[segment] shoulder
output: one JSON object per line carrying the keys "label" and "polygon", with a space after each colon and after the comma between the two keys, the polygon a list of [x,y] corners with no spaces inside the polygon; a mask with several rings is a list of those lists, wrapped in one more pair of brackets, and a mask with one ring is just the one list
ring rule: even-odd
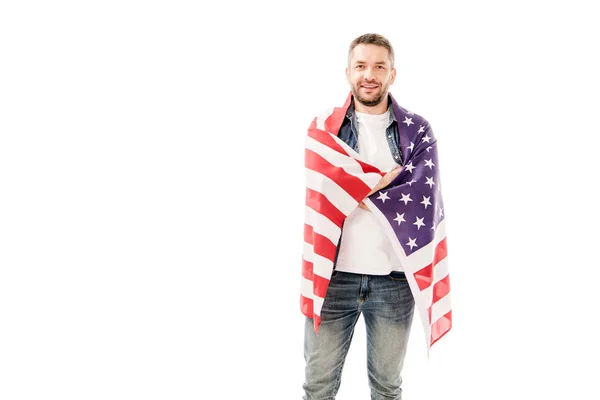
{"label": "shoulder", "polygon": [[403,106],[396,103],[393,109],[397,122],[399,126],[410,127],[416,124],[418,129],[421,125],[424,129],[430,128],[430,124],[428,120],[422,115],[415,112]]}

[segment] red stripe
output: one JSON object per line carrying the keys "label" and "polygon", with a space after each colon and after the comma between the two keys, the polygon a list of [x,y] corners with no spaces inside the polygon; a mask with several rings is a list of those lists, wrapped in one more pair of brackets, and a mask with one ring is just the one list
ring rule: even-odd
{"label": "red stripe", "polygon": [[317,191],[307,188],[306,191],[306,205],[320,214],[326,217],[334,223],[340,228],[342,227],[342,223],[346,217],[338,208],[333,205],[325,195]]}
{"label": "red stripe", "polygon": [[317,296],[322,298],[326,298],[325,297],[330,280],[321,276],[314,274],[313,279],[313,293]]}
{"label": "red stripe", "polygon": [[432,316],[432,306],[429,306],[428,309],[428,318],[427,323],[430,324],[431,324]]}
{"label": "red stripe", "polygon": [[308,280],[313,280],[313,263],[305,260],[306,259],[302,259],[302,277],[303,277]]}
{"label": "red stripe", "polygon": [[326,146],[333,151],[335,151],[343,155],[350,157],[347,152],[341,144],[335,140],[333,136],[327,132],[316,128],[308,129],[308,136],[320,143]]}
{"label": "red stripe", "polygon": [[318,335],[318,328],[321,322],[321,319],[319,315],[314,315],[313,317],[314,323],[315,331]]}
{"label": "red stripe", "polygon": [[348,174],[345,170],[340,167],[336,167],[317,153],[311,150],[307,149],[305,151],[305,162],[306,168],[313,170],[328,177],[349,194],[353,198],[358,202],[361,202],[371,190],[371,188],[359,178],[353,175]]}
{"label": "red stripe", "polygon": [[334,262],[337,245],[331,242],[329,238],[318,233],[314,232],[313,228],[309,225],[305,224],[304,227],[304,241],[309,244],[313,246],[313,251],[314,253],[326,258],[332,262]]}
{"label": "red stripe", "polygon": [[420,290],[423,290],[431,285],[433,281],[433,267],[446,257],[448,253],[447,248],[446,237],[436,245],[434,252],[433,263],[428,265],[424,267],[420,270],[414,273],[414,277],[416,280]]}
{"label": "red stripe", "polygon": [[324,122],[324,126],[326,131],[331,133],[337,135],[342,124],[344,119],[347,107],[340,108],[336,107],[333,111],[331,115],[328,116]]}
{"label": "red stripe", "polygon": [[449,275],[446,276],[446,277],[439,281],[434,284],[433,291],[433,303],[435,303],[445,296],[450,292],[450,288]]}
{"label": "red stripe", "polygon": [[327,131],[337,135],[342,124],[345,116],[346,112],[350,105],[352,100],[352,93],[350,90],[342,107],[335,107],[332,112],[327,118],[324,123],[325,128]]}
{"label": "red stripe", "polygon": [[336,244],[332,243],[330,239],[324,236],[314,232],[313,239],[314,241],[313,248],[314,253],[323,257],[333,262],[334,261],[337,247]]}
{"label": "red stripe", "polygon": [[447,257],[448,252],[447,247],[446,238],[445,238],[437,244],[435,250],[434,258],[433,263],[434,267],[440,261]]}
{"label": "red stripe", "polygon": [[300,305],[301,311],[305,316],[310,317],[312,318],[314,313],[313,306],[313,300],[302,295],[300,296]]}
{"label": "red stripe", "polygon": [[304,240],[306,243],[313,244],[314,232],[313,228],[312,226],[305,223],[304,226]]}
{"label": "red stripe", "polygon": [[321,319],[319,315],[314,314],[314,304],[313,300],[305,297],[301,294],[300,305],[302,314],[308,317],[313,319],[314,323],[314,329],[317,334],[318,332],[318,328],[321,322]]}
{"label": "red stripe", "polygon": [[440,339],[447,333],[451,330],[452,326],[452,312],[451,310],[443,316],[438,319],[435,323],[431,325],[431,333],[430,346],[431,346]]}
{"label": "red stripe", "polygon": [[433,268],[431,264],[430,264],[413,274],[418,286],[421,291],[430,286],[433,278]]}

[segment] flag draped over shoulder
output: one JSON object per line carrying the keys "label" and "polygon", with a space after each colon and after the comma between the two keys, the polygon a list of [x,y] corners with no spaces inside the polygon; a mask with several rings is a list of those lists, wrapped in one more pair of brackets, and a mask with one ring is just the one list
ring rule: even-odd
{"label": "flag draped over shoulder", "polygon": [[437,143],[430,125],[424,118],[401,107],[390,94],[393,111],[397,119],[403,164],[403,170],[387,187],[366,197],[386,173],[361,159],[359,154],[337,137],[346,112],[352,101],[351,92],[343,106],[334,108],[313,120],[308,130],[305,148],[306,197],[305,203],[304,242],[302,256],[301,313],[313,319],[316,333],[321,322],[320,314],[334,266],[334,261],[345,218],[363,201],[380,221],[401,261],[424,329],[428,349],[452,328],[452,315],[444,211],[438,165]]}

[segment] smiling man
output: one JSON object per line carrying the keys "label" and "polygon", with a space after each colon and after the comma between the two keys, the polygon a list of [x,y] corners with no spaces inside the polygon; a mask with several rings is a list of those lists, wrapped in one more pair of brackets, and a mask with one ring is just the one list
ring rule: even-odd
{"label": "smiling man", "polygon": [[[306,316],[304,338],[305,380],[303,387],[305,400],[334,400],[341,383],[342,370],[358,319],[364,317],[367,342],[367,370],[372,399],[398,400],[402,398],[401,377],[417,295],[420,314],[431,323],[425,328],[429,346],[448,331],[451,325],[447,272],[442,267],[446,253],[442,207],[437,168],[436,142],[429,124],[424,118],[400,106],[388,91],[396,76],[393,47],[386,38],[378,34],[365,34],[354,39],[350,44],[346,77],[351,90],[344,105],[314,119],[308,132],[306,154],[307,186],[302,278],[301,311]],[[437,292],[441,305],[431,304],[431,289],[435,283]]]}

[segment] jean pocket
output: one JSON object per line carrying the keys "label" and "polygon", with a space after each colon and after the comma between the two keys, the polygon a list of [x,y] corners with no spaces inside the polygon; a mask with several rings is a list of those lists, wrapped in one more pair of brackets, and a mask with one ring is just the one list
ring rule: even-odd
{"label": "jean pocket", "polygon": [[407,279],[405,273],[400,271],[393,271],[388,275],[387,276],[388,278],[394,281],[407,281]]}

